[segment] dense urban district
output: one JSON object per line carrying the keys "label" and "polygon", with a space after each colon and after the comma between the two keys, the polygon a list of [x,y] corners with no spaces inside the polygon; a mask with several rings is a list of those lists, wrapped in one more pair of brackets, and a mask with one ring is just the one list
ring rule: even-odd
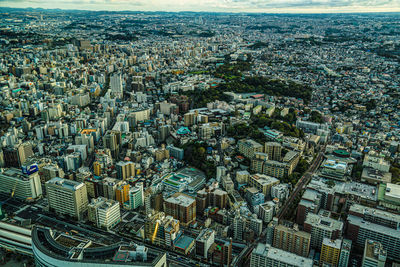
{"label": "dense urban district", "polygon": [[0,8],[0,173],[1,213],[0,230],[1,262],[32,266],[286,266],[291,267],[400,266],[400,13],[287,15],[262,14],[131,12],[102,12]]}

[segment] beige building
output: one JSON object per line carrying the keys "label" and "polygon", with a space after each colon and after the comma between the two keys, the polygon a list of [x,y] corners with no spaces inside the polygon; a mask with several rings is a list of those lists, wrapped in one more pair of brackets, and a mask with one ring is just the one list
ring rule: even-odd
{"label": "beige building", "polygon": [[277,225],[274,230],[273,248],[274,247],[305,257],[308,257],[310,245],[311,234],[303,231],[299,231],[297,226],[290,228],[284,225]]}
{"label": "beige building", "polygon": [[270,196],[271,188],[274,185],[279,184],[280,181],[277,179],[276,178],[261,174],[255,174],[250,176],[248,181],[249,185],[255,187],[265,195],[265,197],[269,197]]}
{"label": "beige building", "polygon": [[238,149],[241,154],[248,158],[253,158],[256,152],[263,152],[263,146],[255,141],[250,139],[243,139],[238,141]]}
{"label": "beige building", "polygon": [[88,207],[88,201],[86,185],[82,183],[57,177],[50,180],[45,184],[49,206],[50,210],[53,210],[57,213],[71,216],[78,220],[82,219],[87,211]]}

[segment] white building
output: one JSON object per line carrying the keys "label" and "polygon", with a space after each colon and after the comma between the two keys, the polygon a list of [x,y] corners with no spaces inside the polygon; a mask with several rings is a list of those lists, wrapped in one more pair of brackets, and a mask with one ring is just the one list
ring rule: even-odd
{"label": "white building", "polygon": [[277,266],[294,267],[313,267],[313,260],[303,257],[297,255],[289,252],[272,247],[268,244],[258,243],[257,247],[253,251],[251,254],[250,267],[273,267]]}
{"label": "white building", "polygon": [[12,168],[4,169],[0,173],[0,192],[12,195],[10,192],[14,191],[14,197],[25,200],[29,198],[36,199],[42,196],[42,188],[39,173],[37,172],[30,174],[24,174],[20,169]]}
{"label": "white building", "polygon": [[100,197],[96,199],[92,199],[91,203],[88,206],[88,214],[89,220],[95,223],[97,227],[102,228],[109,229],[113,227],[121,221],[120,208],[119,203],[114,200],[110,200],[103,197]]}
{"label": "white building", "polygon": [[139,182],[137,184],[129,190],[129,209],[135,209],[143,205],[144,201],[143,183]]}

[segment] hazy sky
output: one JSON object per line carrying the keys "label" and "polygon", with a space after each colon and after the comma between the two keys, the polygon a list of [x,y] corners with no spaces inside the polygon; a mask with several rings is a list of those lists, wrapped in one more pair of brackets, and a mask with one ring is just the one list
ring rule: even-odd
{"label": "hazy sky", "polygon": [[278,12],[302,13],[307,12],[324,12],[367,12],[400,11],[400,0],[0,0],[0,7],[32,7],[51,8],[74,9],[101,10],[165,11],[215,11],[238,12],[269,12],[273,13]]}

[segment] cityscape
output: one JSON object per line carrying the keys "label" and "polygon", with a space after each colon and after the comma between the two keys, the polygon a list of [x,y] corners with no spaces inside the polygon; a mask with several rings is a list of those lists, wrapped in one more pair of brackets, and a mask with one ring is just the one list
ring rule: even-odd
{"label": "cityscape", "polygon": [[310,267],[315,266],[331,267],[400,266],[400,13],[288,13],[125,11],[59,9],[3,7],[0,1],[0,265],[9,267],[46,266],[112,267],[123,266],[185,267],[190,266]]}

